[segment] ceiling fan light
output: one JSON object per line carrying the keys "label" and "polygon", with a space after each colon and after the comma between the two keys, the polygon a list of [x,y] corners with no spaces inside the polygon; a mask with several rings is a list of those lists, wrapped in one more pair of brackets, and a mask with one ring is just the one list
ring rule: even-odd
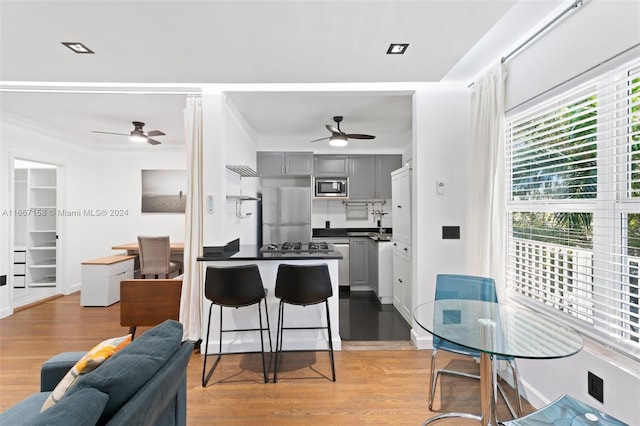
{"label": "ceiling fan light", "polygon": [[347,145],[347,137],[343,135],[332,135],[329,140],[329,144],[332,146],[339,147],[343,147]]}
{"label": "ceiling fan light", "polygon": [[130,135],[130,139],[132,142],[139,143],[143,143],[147,141],[147,137],[142,133],[138,131],[132,131]]}

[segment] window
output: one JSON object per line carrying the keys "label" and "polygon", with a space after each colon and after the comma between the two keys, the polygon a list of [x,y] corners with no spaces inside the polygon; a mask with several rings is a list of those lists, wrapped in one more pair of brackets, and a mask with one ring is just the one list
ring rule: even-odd
{"label": "window", "polygon": [[544,310],[568,321],[579,330],[640,360],[640,318],[638,298],[640,270],[640,60],[635,61],[564,92],[555,98],[508,118],[506,127],[509,237],[508,244],[507,283],[512,296],[534,307]]}

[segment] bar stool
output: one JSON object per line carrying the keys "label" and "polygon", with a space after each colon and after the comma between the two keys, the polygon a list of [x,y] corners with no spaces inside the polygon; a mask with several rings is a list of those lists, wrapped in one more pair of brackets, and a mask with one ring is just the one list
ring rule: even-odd
{"label": "bar stool", "polygon": [[[272,349],[266,294],[257,265],[242,265],[230,267],[207,267],[205,282],[205,297],[211,301],[207,325],[206,340],[202,343],[205,349],[202,378],[202,386],[205,387],[223,355],[242,353],[243,352],[222,352],[222,334],[229,332],[238,332],[259,331],[260,333],[264,381],[268,383],[268,367],[271,357],[267,363],[265,357],[263,332],[267,332],[269,336],[269,351],[271,355]],[[222,307],[228,307],[237,308],[250,306],[258,303],[259,328],[231,329],[223,329],[223,322]],[[211,317],[213,305],[220,305],[220,321],[219,350],[217,358],[210,370],[206,374],[207,354]],[[261,303],[264,300],[267,328],[263,327]]]}
{"label": "bar stool", "polygon": [[[332,381],[336,381],[329,307],[328,300],[333,294],[331,281],[327,264],[313,265],[294,265],[280,264],[277,273],[275,291],[275,296],[280,299],[279,306],[276,346],[276,358],[274,370],[274,383],[277,382],[277,376],[282,350],[284,330],[301,330],[326,329],[328,333],[328,350],[310,350],[314,351],[328,351],[330,357],[332,376]],[[325,305],[327,326],[305,327],[284,327],[284,308],[285,304],[304,306],[322,303],[323,301]]]}

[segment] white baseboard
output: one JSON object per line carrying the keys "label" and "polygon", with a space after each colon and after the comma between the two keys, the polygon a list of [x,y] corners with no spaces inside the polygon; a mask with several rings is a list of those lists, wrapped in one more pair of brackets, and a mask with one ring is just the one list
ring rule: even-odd
{"label": "white baseboard", "polygon": [[411,340],[414,344],[418,350],[425,350],[433,348],[432,339],[432,335],[428,334],[429,335],[418,335],[413,328],[411,331]]}

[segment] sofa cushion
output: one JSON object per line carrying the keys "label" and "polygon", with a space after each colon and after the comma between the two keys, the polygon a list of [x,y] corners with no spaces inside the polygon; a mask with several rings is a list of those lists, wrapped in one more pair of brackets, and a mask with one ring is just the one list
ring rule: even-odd
{"label": "sofa cushion", "polygon": [[40,392],[31,395],[17,404],[11,407],[2,413],[0,413],[0,425],[17,425],[22,424],[38,415],[43,404],[51,392]]}
{"label": "sofa cushion", "polygon": [[50,392],[42,392],[32,395],[6,411],[0,415],[0,425],[58,426],[81,425],[95,425],[102,413],[108,399],[107,395],[95,389],[85,389],[72,395],[63,397],[59,403],[44,412],[39,411]]}
{"label": "sofa cushion", "polygon": [[108,395],[92,388],[87,388],[75,393],[64,397],[56,404],[29,421],[23,424],[26,426],[49,426],[56,425],[65,426],[69,425],[80,426],[92,426],[96,425],[109,398]]}
{"label": "sofa cushion", "polygon": [[68,392],[69,396],[85,388],[94,388],[109,395],[109,399],[100,419],[100,422],[106,422],[152,377],[167,361],[180,346],[183,334],[182,326],[178,321],[168,320],[147,331],[113,356],[92,372],[81,376],[76,383]]}
{"label": "sofa cushion", "polygon": [[61,380],[46,400],[41,409],[42,412],[58,403],[68,390],[78,379],[82,375],[91,372],[106,360],[131,342],[131,333],[124,336],[108,339],[96,345],[86,353],[83,357],[79,359]]}

